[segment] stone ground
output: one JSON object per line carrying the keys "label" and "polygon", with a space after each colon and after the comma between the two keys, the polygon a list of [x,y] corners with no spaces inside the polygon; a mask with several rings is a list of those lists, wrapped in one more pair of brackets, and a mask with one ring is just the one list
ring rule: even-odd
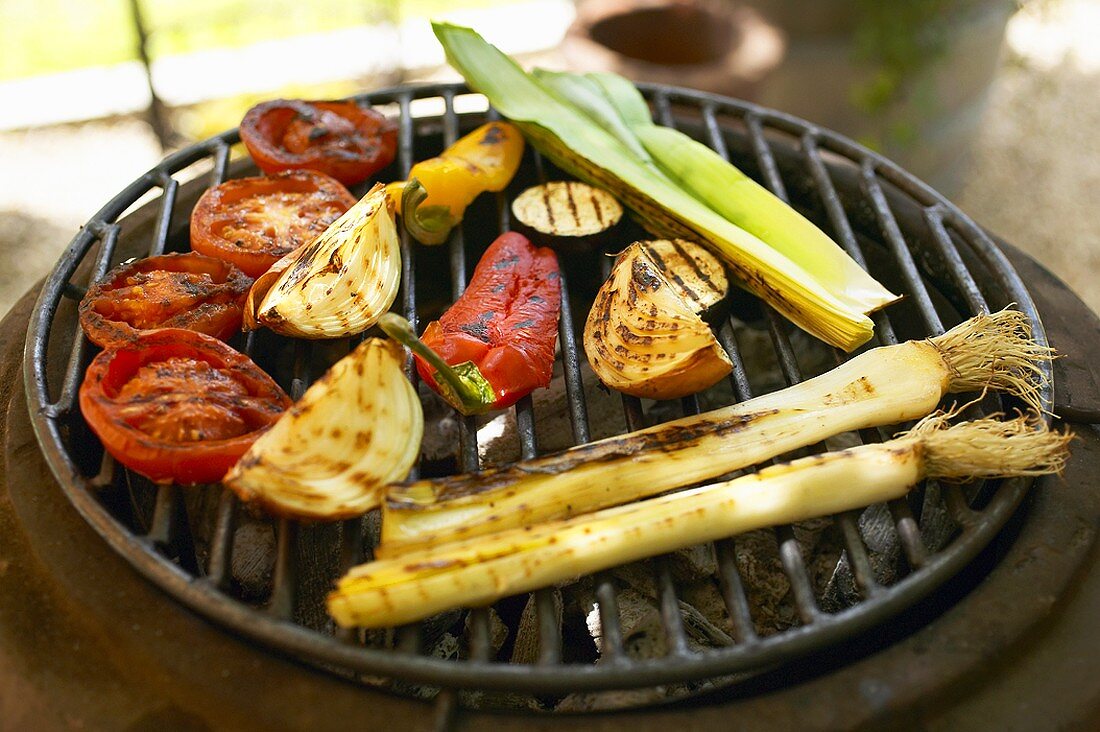
{"label": "stone ground", "polygon": [[[1095,191],[1100,189],[1100,62],[1068,53],[1047,35],[1032,33],[1022,40],[1009,36],[1011,51],[994,87],[982,137],[977,141],[963,185],[954,200],[978,222],[1027,251],[1059,275],[1095,310],[1100,312],[1100,217],[1095,210]],[[114,194],[160,159],[161,153],[149,129],[141,121],[126,119],[0,134],[0,312],[6,312],[15,299],[48,271],[79,226]],[[1070,25],[1081,20],[1037,17],[1031,25],[1041,30]]]}

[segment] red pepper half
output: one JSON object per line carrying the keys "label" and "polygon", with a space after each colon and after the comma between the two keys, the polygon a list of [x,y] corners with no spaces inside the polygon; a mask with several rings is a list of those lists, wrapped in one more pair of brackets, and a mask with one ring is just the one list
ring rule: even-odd
{"label": "red pepper half", "polygon": [[419,340],[405,319],[389,314],[379,322],[387,333],[414,351],[420,376],[458,410],[466,415],[506,408],[535,389],[550,384],[560,309],[560,274],[555,254],[548,248],[536,248],[522,235],[509,231],[496,239],[481,258],[463,295],[439,320],[430,323]]}

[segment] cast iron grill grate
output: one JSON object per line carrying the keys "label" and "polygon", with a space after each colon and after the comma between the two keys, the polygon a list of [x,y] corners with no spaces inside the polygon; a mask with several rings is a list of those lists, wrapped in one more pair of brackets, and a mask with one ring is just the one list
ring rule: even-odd
{"label": "cast iron grill grate", "polygon": [[[648,561],[667,651],[659,658],[637,658],[623,634],[616,577],[609,570],[590,578],[600,625],[600,661],[579,660],[575,639],[563,636],[556,596],[550,588],[532,593],[538,653],[530,664],[497,659],[489,609],[471,609],[450,624],[463,637],[457,658],[428,656],[422,623],[392,630],[384,647],[372,647],[366,633],[335,630],[314,614],[325,587],[349,567],[369,557],[378,526],[368,517],[321,528],[283,519],[275,522],[270,589],[261,597],[248,596],[233,578],[234,535],[243,518],[233,493],[223,489],[210,509],[210,531],[196,531],[193,500],[196,489],[153,485],[115,465],[85,428],[76,405],[77,390],[93,350],[76,325],[75,306],[85,287],[125,257],[188,249],[186,225],[191,206],[204,187],[249,171],[229,159],[235,130],[172,155],[111,200],[79,233],[43,286],[30,327],[26,357],[26,384],[38,440],[63,490],[93,528],[138,571],[187,606],[248,639],[350,678],[377,685],[384,676],[398,692],[424,693],[421,684],[442,689],[437,702],[443,716],[460,700],[454,689],[493,690],[545,697],[573,692],[644,687],[751,674],[800,657],[883,624],[959,572],[990,541],[1021,502],[1030,480],[991,481],[979,486],[926,485],[883,507],[831,516],[841,547],[833,577],[846,576],[857,597],[839,605],[815,582],[793,527],[773,531],[778,561],[790,590],[791,626],[762,632],[749,598],[753,588],[738,562],[738,539],[732,537],[707,548],[713,557],[731,641],[723,647],[692,648],[680,608],[677,581],[668,556]],[[942,197],[885,159],[834,133],[789,116],[739,101],[687,90],[644,86],[659,122],[688,130],[813,218],[861,264],[906,296],[906,302],[875,316],[877,344],[936,334],[966,317],[1015,303],[1033,322],[1037,339],[1046,340],[1033,304],[1022,282],[984,233]],[[516,182],[439,249],[428,250],[402,237],[402,290],[394,307],[415,324],[427,307],[417,295],[442,267],[450,270],[449,300],[462,293],[472,261],[509,221],[509,198],[531,182],[560,175],[529,150]],[[455,100],[467,92],[460,84],[400,88],[364,95],[359,100],[391,108],[400,121],[398,159],[381,177],[404,178],[415,159],[428,157],[483,120],[486,112],[455,112]],[[560,329],[560,366],[573,442],[590,440],[590,422],[574,320],[584,316],[584,272],[567,268]],[[235,344],[267,365],[295,399],[318,374],[316,344],[252,333]],[[787,384],[803,379],[800,349],[815,349],[837,363],[845,356],[802,340],[775,312],[745,295],[734,314],[755,313],[756,328],[767,333],[772,359]],[[745,361],[739,340],[747,331],[728,317],[717,332],[734,365],[727,389],[738,402],[753,396],[752,360]],[[529,396],[513,408],[519,456],[538,455],[537,412]],[[469,417],[458,424],[460,445],[453,470],[479,468],[478,422]],[[899,555],[903,574],[884,579],[872,560],[882,549],[883,531]],[[143,196],[161,190],[149,227],[127,226],[138,214],[122,217]],[[622,397],[623,424],[633,430],[652,418],[637,398]],[[930,538],[922,518],[934,510],[950,519],[950,536]],[[209,175],[181,185],[177,176],[205,162]],[[988,412],[1015,406],[988,396],[972,410]],[[701,410],[700,399],[683,398],[672,417]],[[413,117],[420,100],[432,100],[443,112]],[[880,440],[886,431],[867,431],[859,439]],[[677,686],[671,697],[698,687]]]}

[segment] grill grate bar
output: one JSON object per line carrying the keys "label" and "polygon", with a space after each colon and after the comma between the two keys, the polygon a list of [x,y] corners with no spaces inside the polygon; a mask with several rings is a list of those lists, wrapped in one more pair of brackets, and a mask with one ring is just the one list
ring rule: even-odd
{"label": "grill grate bar", "polygon": [[[591,441],[584,390],[579,361],[577,344],[573,324],[567,274],[562,270],[560,274],[561,298],[561,310],[559,322],[560,351],[562,356],[564,378],[574,440],[575,444],[582,444]],[[595,595],[599,610],[601,629],[601,656],[611,663],[622,663],[626,661],[622,644],[622,635],[616,590],[613,579],[608,572],[599,572],[594,577]],[[539,164],[540,180],[543,167]]]}
{"label": "grill grate bar", "polygon": [[471,610],[469,617],[469,628],[470,658],[475,661],[486,661],[490,660],[491,648],[490,640],[491,636],[489,611],[487,607],[479,607]]}
{"label": "grill grate bar", "polygon": [[539,638],[539,652],[537,663],[542,666],[547,666],[561,663],[563,641],[558,622],[558,608],[553,590],[544,588],[536,591],[535,596]]}
{"label": "grill grate bar", "polygon": [[156,256],[165,252],[175,206],[179,184],[176,180],[166,173],[163,173],[160,182],[163,191],[161,196],[159,209],[154,229],[153,242],[149,249],[148,256]]}
{"label": "grill grate bar", "polygon": [[861,175],[865,192],[870,200],[884,236],[902,273],[908,290],[915,301],[930,335],[942,334],[945,329],[933,304],[928,290],[920,275],[915,262],[893,213],[890,208],[878,179],[874,162],[865,158],[861,165]]}
{"label": "grill grate bar", "polygon": [[774,194],[785,202],[789,202],[789,198],[775,159],[765,137],[760,116],[750,113],[744,117],[755,159],[765,180],[766,187]]}
{"label": "grill grate bar", "polygon": [[566,274],[561,271],[561,309],[559,327],[560,350],[562,354],[564,378],[574,440],[575,444],[590,442],[589,424],[582,377],[578,360],[564,355],[578,353],[576,338],[573,328],[571,307],[568,292],[568,284]]}
{"label": "grill grate bar", "polygon": [[[464,235],[462,226],[456,226],[452,231],[448,240],[450,269],[452,280],[452,296],[455,301],[461,296],[465,289],[467,280]],[[444,148],[450,147],[457,139],[458,121],[453,107],[454,95],[453,90],[444,93],[445,110],[443,126],[443,140]]]}
{"label": "grill grate bar", "polygon": [[[837,191],[821,157],[816,133],[808,132],[801,137],[801,148],[816,189],[824,204],[834,239],[838,241],[849,256],[864,270],[868,269],[865,256],[853,230]],[[875,324],[875,340],[885,345],[896,344],[898,340],[889,318],[884,311],[877,311],[870,315]]]}
{"label": "grill grate bar", "polygon": [[816,621],[821,614],[816,601],[814,588],[799,544],[790,525],[783,525],[775,529],[781,565],[790,583],[793,598],[803,624],[808,625]]}
{"label": "grill grate bar", "polygon": [[732,621],[734,639],[741,644],[753,643],[758,638],[752,618],[749,602],[736,559],[736,542],[732,538],[715,542],[716,557],[719,569],[719,583],[724,603]]}
{"label": "grill grate bar", "polygon": [[[228,488],[223,488],[219,499],[213,532],[211,537],[210,552],[207,565],[207,578],[214,586],[224,590],[228,587],[232,578],[232,551],[233,537],[237,526],[239,500],[236,494]],[[253,359],[256,343],[257,331],[248,331],[244,336],[243,353]],[[224,147],[228,152],[228,146]]]}
{"label": "grill grate bar", "polygon": [[423,626],[421,622],[417,622],[401,626],[395,630],[395,641],[394,646],[397,651],[409,655],[416,655],[419,651],[423,635]]}
{"label": "grill grate bar", "polygon": [[238,502],[234,493],[229,488],[223,488],[218,504],[207,569],[208,580],[215,586],[222,589],[228,586],[231,573],[232,549],[232,539]]}
{"label": "grill grate bar", "polygon": [[[483,662],[490,660],[491,650],[491,625],[488,607],[479,607],[469,610],[467,635],[471,660]],[[457,226],[451,232],[448,242],[453,301],[457,301],[465,290],[467,282],[467,266],[463,226]],[[478,471],[480,464],[477,437],[477,417],[467,416],[460,421],[461,465],[464,472]],[[458,136],[458,120],[454,110],[454,91],[443,94],[445,106],[443,129],[444,149],[453,144]],[[445,691],[437,703],[438,719],[450,721],[445,714],[447,708],[454,705],[453,692]]]}
{"label": "grill grate bar", "polygon": [[858,526],[860,511],[852,510],[836,515],[835,519],[840,529],[850,568],[857,584],[865,598],[869,598],[881,591],[881,587],[876,580],[867,550]]}
{"label": "grill grate bar", "polygon": [[[413,240],[403,225],[400,229],[400,246],[402,266],[401,285],[401,299],[404,318],[408,320],[415,332],[419,329],[416,308],[415,275],[415,250]],[[398,145],[397,156],[402,179],[407,179],[413,163],[414,126],[410,109],[411,105],[411,93],[405,92],[398,96],[400,115],[398,126]],[[415,390],[419,382],[413,356],[410,351],[406,356],[405,371]],[[415,465],[408,476],[408,480],[416,480],[420,471]]]}
{"label": "grill grate bar", "polygon": [[[69,356],[64,377],[58,398],[46,408],[47,413],[54,417],[71,412],[76,405],[78,391],[83,379],[88,359],[90,344],[78,322],[75,326],[72,351]],[[89,281],[93,283],[104,277],[109,269],[116,247],[121,228],[118,224],[111,224],[102,228],[99,234],[100,245]]]}
{"label": "grill grate bar", "polygon": [[918,569],[927,562],[927,551],[923,542],[918,524],[907,501],[903,498],[889,501],[888,506],[892,517],[907,561],[911,569]]}
{"label": "grill grate bar", "polygon": [[752,390],[748,378],[746,368],[737,343],[735,333],[735,327],[731,316],[723,324],[718,333],[718,340],[725,351],[731,362],[730,382],[738,402],[742,402],[752,398]]}
{"label": "grill grate bar", "polygon": [[108,452],[104,451],[100,464],[99,469],[94,477],[89,481],[89,485],[93,490],[97,491],[113,484],[117,465],[115,460]]}
{"label": "grill grate bar", "polygon": [[612,664],[620,664],[629,662],[624,649],[617,594],[614,580],[610,572],[600,572],[595,575],[594,582],[596,602],[598,606],[601,631],[600,636],[600,644],[601,658]]}
{"label": "grill grate bar", "polygon": [[653,102],[655,110],[655,116],[659,125],[670,127],[674,126],[669,97],[666,91],[656,91],[653,96]]}
{"label": "grill grate bar", "polygon": [[297,582],[297,548],[298,522],[281,517],[277,524],[277,543],[272,595],[269,604],[269,612],[276,617],[283,619],[293,618],[297,596],[296,588]]}
{"label": "grill grate bar", "polygon": [[224,141],[218,140],[214,145],[211,154],[213,158],[213,167],[211,173],[211,187],[218,185],[226,181],[231,150],[231,145]]}
{"label": "grill grate bar", "polygon": [[[370,550],[367,546],[366,534],[367,528],[365,516],[341,521],[341,535],[340,556],[337,575],[332,579],[336,580],[346,575],[349,570],[365,561]],[[351,627],[336,627],[334,633],[337,638],[348,643],[358,642],[360,636],[358,629]]]}
{"label": "grill grate bar", "polygon": [[663,627],[671,655],[686,655],[689,651],[688,643],[680,610],[680,605],[670,565],[668,555],[664,555],[654,559],[652,568],[655,575]]}
{"label": "grill grate bar", "polygon": [[961,486],[954,484],[941,484],[947,510],[952,519],[960,528],[969,529],[981,520],[981,513],[971,508]]}
{"label": "grill grate bar", "polygon": [[159,547],[167,548],[171,546],[176,532],[176,518],[178,505],[181,500],[179,488],[173,484],[157,486],[153,515],[146,538]]}
{"label": "grill grate bar", "polygon": [[989,307],[977,284],[968,271],[944,224],[944,208],[938,204],[924,209],[924,217],[933,235],[933,239],[947,264],[953,280],[966,301],[972,315],[989,312]]}
{"label": "grill grate bar", "polygon": [[[269,611],[276,616],[285,619],[290,619],[293,615],[297,604],[298,546],[298,522],[281,517],[276,524],[277,548],[275,569]],[[295,340],[291,383],[288,391],[291,398],[295,403],[299,401],[311,380],[309,361],[314,347],[311,341]]]}

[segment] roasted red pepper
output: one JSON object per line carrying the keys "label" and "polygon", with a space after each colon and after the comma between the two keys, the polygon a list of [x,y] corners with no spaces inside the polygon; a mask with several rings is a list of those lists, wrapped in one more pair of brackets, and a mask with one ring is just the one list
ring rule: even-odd
{"label": "roasted red pepper", "polygon": [[535,248],[524,236],[510,231],[495,239],[482,257],[465,292],[439,320],[430,323],[419,340],[407,322],[397,316],[385,316],[380,323],[385,331],[415,351],[419,375],[457,409],[466,415],[506,408],[535,389],[550,384],[560,308],[560,276],[556,256],[550,248]]}

